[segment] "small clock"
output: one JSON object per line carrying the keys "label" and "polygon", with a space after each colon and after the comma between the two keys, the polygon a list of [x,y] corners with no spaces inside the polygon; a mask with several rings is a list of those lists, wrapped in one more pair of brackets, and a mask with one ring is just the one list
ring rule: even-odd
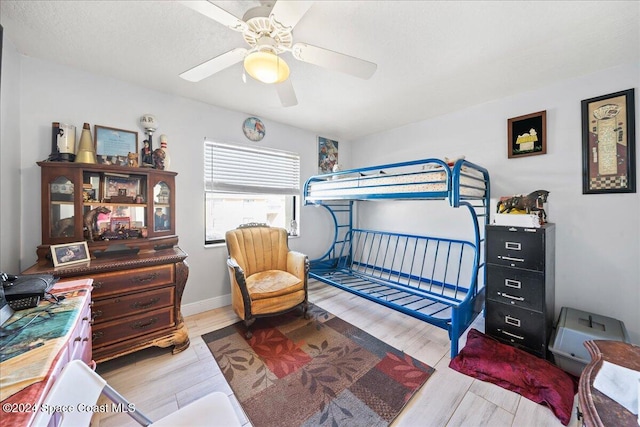
{"label": "small clock", "polygon": [[263,139],[265,135],[265,127],[262,121],[255,117],[249,117],[244,121],[243,126],[243,130],[244,134],[249,140],[254,141],[259,141]]}

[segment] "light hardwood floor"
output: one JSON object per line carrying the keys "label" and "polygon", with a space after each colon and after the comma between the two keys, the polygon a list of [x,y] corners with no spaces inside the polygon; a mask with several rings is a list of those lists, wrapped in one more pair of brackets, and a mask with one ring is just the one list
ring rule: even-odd
{"label": "light hardwood floor", "polygon": [[[449,341],[446,331],[319,282],[310,282],[309,297],[310,301],[436,369],[434,374],[412,399],[394,422],[393,426],[559,426],[563,426],[548,408],[494,385],[477,380],[449,369]],[[223,391],[229,395],[243,426],[250,426],[211,354],[201,338],[202,334],[230,325],[239,320],[229,306],[185,318],[192,343],[184,352],[174,355],[167,349],[151,348],[100,364],[97,371],[116,389],[153,421],[212,391]],[[102,427],[138,425],[125,414],[104,413],[95,415],[92,425]],[[484,330],[483,320],[480,316],[472,326],[479,330]],[[579,426],[574,410],[570,426]],[[462,336],[461,347],[465,340]]]}

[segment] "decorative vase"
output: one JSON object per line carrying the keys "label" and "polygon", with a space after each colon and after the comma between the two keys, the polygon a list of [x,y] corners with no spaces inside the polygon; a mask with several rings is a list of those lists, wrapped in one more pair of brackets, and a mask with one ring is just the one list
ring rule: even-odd
{"label": "decorative vase", "polygon": [[75,159],[76,128],[72,125],[66,124],[61,124],[58,122],[52,122],[52,150],[48,161],[54,161],[73,162]]}
{"label": "decorative vase", "polygon": [[91,135],[90,126],[88,123],[84,123],[83,128],[80,139],[78,144],[78,148],[75,159],[75,162],[80,163],[84,163],[97,164],[97,158],[94,144],[93,143]]}

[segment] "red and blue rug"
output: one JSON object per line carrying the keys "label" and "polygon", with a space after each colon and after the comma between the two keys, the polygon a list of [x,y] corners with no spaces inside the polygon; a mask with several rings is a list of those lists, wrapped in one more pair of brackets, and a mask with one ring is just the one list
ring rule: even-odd
{"label": "red and blue rug", "polygon": [[347,322],[316,306],[310,305],[310,319],[305,319],[296,311],[277,317],[258,319],[252,327],[253,336],[249,341],[244,338],[245,326],[240,322],[202,336],[253,426],[341,426],[385,426],[391,423],[415,393],[434,372],[433,368],[390,346]]}

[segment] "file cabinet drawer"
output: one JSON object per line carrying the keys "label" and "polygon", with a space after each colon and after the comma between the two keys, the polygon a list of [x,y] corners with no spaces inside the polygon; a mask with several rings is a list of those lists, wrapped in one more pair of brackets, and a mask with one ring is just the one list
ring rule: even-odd
{"label": "file cabinet drawer", "polygon": [[530,229],[518,227],[491,226],[487,234],[488,241],[486,259],[487,263],[511,267],[540,271],[544,270],[544,233],[540,233],[541,228]]}
{"label": "file cabinet drawer", "polygon": [[486,265],[487,283],[487,298],[506,304],[542,312],[544,308],[545,298],[545,289],[544,274],[541,272],[519,269],[503,267],[494,265]]}
{"label": "file cabinet drawer", "polygon": [[485,326],[487,334],[499,340],[515,346],[542,357],[546,357],[546,350],[547,334],[545,330],[545,319],[542,313],[503,304],[488,300],[486,302],[487,307],[486,322]]}

